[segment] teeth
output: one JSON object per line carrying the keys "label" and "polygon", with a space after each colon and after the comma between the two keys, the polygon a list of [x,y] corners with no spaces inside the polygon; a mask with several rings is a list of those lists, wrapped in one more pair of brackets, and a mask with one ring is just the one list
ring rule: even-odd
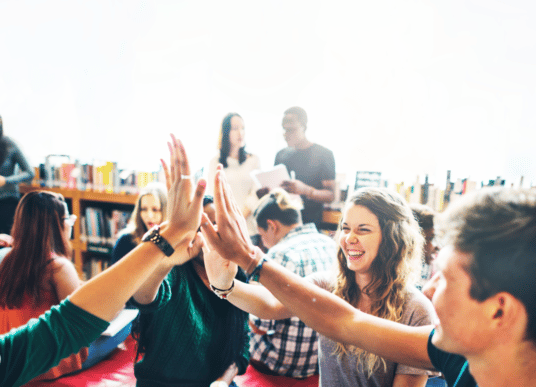
{"label": "teeth", "polygon": [[359,257],[363,255],[364,255],[365,252],[363,251],[358,252],[354,251],[350,251],[352,252],[348,252],[348,256],[349,255],[353,257]]}

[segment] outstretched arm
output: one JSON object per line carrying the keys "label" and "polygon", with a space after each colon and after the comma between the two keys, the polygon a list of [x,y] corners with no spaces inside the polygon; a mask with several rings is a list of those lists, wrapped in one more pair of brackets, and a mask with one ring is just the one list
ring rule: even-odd
{"label": "outstretched arm", "polygon": [[[267,261],[262,264],[259,280],[271,293],[306,324],[320,333],[338,342],[353,345],[393,361],[421,368],[433,368],[427,353],[427,342],[432,326],[411,327],[369,315],[358,310],[338,297],[322,289],[285,269],[273,261]],[[223,172],[220,168],[216,176],[215,191],[215,203],[217,218],[217,229],[208,222],[203,222],[202,227],[211,243],[221,256],[234,262],[242,267],[247,273],[251,273],[261,262],[248,237],[241,217],[225,179]]]}
{"label": "outstretched arm", "polygon": [[[229,289],[234,285],[232,292],[228,295],[226,299],[235,306],[244,311],[264,319],[272,319],[277,320],[292,317],[293,315],[290,311],[263,286],[248,284],[235,279],[237,268],[236,264],[221,257],[215,249],[206,242],[203,250],[205,268],[210,284],[219,289]],[[202,222],[210,222],[205,213]]]}
{"label": "outstretched arm", "polygon": [[168,194],[168,223],[162,226],[160,234],[175,248],[175,253],[168,258],[155,244],[148,242],[140,245],[111,267],[89,281],[71,295],[70,301],[81,308],[104,320],[110,321],[141,285],[153,275],[157,269],[186,262],[191,257],[186,251],[194,237],[201,221],[202,207],[202,200],[206,181],[201,180],[194,191],[192,180],[184,177],[183,173],[188,174],[189,166],[185,150],[181,142],[177,140],[172,135],[170,176],[171,182]]}

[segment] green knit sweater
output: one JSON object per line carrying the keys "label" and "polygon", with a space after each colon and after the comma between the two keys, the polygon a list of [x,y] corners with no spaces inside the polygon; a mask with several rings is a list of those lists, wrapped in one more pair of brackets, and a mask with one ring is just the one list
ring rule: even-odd
{"label": "green knit sweater", "polygon": [[[235,308],[229,302],[220,299],[207,288],[196,273],[191,263],[174,268],[163,282],[154,301],[149,305],[133,304],[139,308],[142,325],[150,326],[149,332],[143,333],[147,349],[143,359],[136,364],[134,368],[138,386],[149,386],[153,387],[166,386],[207,386],[222,374],[216,376],[212,370],[221,363],[220,355],[222,346],[231,335],[237,335],[244,332],[229,332],[222,323],[222,317],[229,308]],[[246,339],[242,354],[235,362],[239,369],[239,374],[244,373],[249,361],[249,344]],[[244,333],[248,330],[246,318]]]}
{"label": "green knit sweater", "polygon": [[66,299],[41,316],[37,319],[31,319],[27,324],[0,336],[0,386],[4,387],[13,386],[19,386],[57,365],[61,359],[80,350],[82,346],[87,346],[94,340],[108,327],[109,323],[83,310]]}

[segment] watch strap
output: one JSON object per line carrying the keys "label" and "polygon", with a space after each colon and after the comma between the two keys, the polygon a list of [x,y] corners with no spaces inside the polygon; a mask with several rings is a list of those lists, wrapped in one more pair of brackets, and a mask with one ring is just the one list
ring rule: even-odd
{"label": "watch strap", "polygon": [[154,243],[165,255],[169,257],[174,253],[174,249],[164,237],[160,233],[160,227],[161,226],[157,225],[152,228],[143,236],[142,241],[145,242],[149,241]]}

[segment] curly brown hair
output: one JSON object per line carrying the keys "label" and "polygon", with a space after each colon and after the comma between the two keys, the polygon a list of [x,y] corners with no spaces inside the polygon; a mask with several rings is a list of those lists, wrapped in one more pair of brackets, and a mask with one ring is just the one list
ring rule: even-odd
{"label": "curly brown hair", "polygon": [[[346,206],[364,206],[377,217],[381,229],[382,237],[378,252],[370,267],[371,282],[362,289],[357,285],[355,273],[348,268],[346,258],[340,246],[337,254],[338,270],[336,281],[333,293],[356,307],[363,293],[371,299],[371,314],[392,321],[400,321],[404,305],[408,294],[407,287],[411,280],[416,267],[422,257],[423,236],[409,206],[397,193],[378,188],[367,187],[358,190],[348,200]],[[365,371],[371,375],[381,364],[385,368],[385,360],[375,355],[364,351],[355,347],[338,344],[336,352],[341,355],[347,352],[356,354]],[[342,218],[337,232],[341,233]]]}

